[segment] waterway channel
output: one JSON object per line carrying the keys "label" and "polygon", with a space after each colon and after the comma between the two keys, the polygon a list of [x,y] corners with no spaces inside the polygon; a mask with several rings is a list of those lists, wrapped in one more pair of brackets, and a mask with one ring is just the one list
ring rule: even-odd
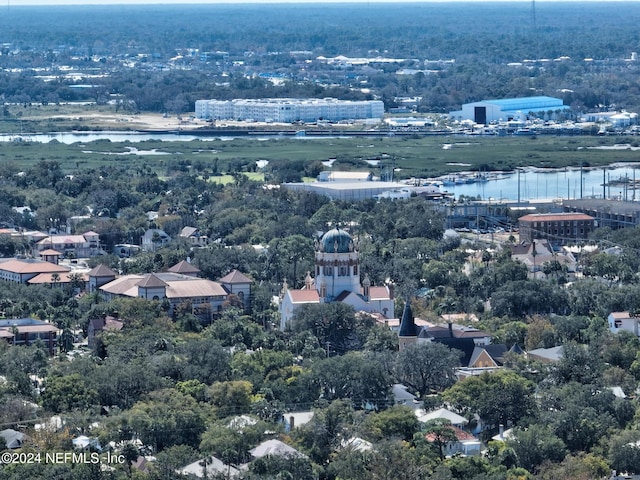
{"label": "waterway channel", "polygon": [[460,183],[441,187],[458,198],[462,195],[472,197],[478,197],[483,200],[514,200],[527,201],[549,199],[573,199],[589,197],[612,198],[631,201],[640,200],[640,190],[633,189],[636,179],[640,184],[640,164],[617,164],[602,168],[581,169],[577,168],[559,169],[545,169],[525,168],[517,172],[510,172],[488,177],[488,180],[469,183]]}

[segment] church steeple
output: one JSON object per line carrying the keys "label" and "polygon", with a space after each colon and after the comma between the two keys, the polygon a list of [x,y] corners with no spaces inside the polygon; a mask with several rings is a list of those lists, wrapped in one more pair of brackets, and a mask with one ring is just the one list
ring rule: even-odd
{"label": "church steeple", "polygon": [[368,274],[365,274],[365,277],[362,284],[363,286],[363,295],[366,301],[369,301],[370,296],[370,292],[371,282],[369,278]]}
{"label": "church steeple", "polygon": [[417,342],[417,338],[418,332],[410,305],[410,300],[407,298],[400,324],[399,335],[399,351],[403,350],[404,348]]}

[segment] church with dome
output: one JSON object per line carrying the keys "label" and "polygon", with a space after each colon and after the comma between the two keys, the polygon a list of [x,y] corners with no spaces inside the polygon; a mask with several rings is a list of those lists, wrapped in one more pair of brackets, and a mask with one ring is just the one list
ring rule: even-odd
{"label": "church with dome", "polygon": [[290,289],[285,281],[279,299],[279,308],[281,319],[281,331],[289,326],[296,309],[305,304],[315,304],[335,302],[341,302],[352,306],[356,312],[362,311],[379,315],[385,318],[392,318],[394,314],[393,288],[389,286],[373,286],[366,272],[361,283],[359,255],[356,243],[348,232],[339,228],[335,228],[325,233],[315,246],[315,260],[314,275],[307,271],[304,288],[298,289]]}

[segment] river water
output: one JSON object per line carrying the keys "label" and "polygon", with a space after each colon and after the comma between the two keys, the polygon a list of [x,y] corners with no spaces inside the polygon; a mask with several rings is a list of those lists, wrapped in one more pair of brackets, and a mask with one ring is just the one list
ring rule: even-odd
{"label": "river water", "polygon": [[[640,190],[636,191],[630,186],[634,179],[640,182],[640,163],[636,164],[616,164],[603,168],[579,169],[523,169],[519,172],[499,174],[497,179],[480,182],[442,186],[443,190],[453,193],[457,199],[460,195],[478,197],[483,200],[513,200],[572,199],[588,197],[613,198],[624,200],[640,200]],[[616,181],[627,178],[631,181],[626,183]]]}
{"label": "river water", "polygon": [[[100,140],[108,140],[112,142],[130,142],[134,143],[152,140],[167,141],[191,141],[199,139],[202,140],[218,140],[223,137],[203,137],[191,135],[163,133],[159,134],[153,133],[125,132],[110,132],[69,132],[34,134],[27,134],[22,136],[5,134],[0,134],[0,142],[25,141],[43,143],[48,143],[54,140],[66,144],[71,144],[81,142],[90,142]],[[226,137],[230,139],[234,137]]]}

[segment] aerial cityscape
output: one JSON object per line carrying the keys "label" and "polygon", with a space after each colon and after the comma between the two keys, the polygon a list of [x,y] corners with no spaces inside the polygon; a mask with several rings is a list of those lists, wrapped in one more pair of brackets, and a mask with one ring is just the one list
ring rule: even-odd
{"label": "aerial cityscape", "polygon": [[0,480],[48,479],[427,480],[640,480],[640,197],[640,59],[640,2],[346,2],[222,3],[33,5],[15,0],[0,8],[0,447]]}

